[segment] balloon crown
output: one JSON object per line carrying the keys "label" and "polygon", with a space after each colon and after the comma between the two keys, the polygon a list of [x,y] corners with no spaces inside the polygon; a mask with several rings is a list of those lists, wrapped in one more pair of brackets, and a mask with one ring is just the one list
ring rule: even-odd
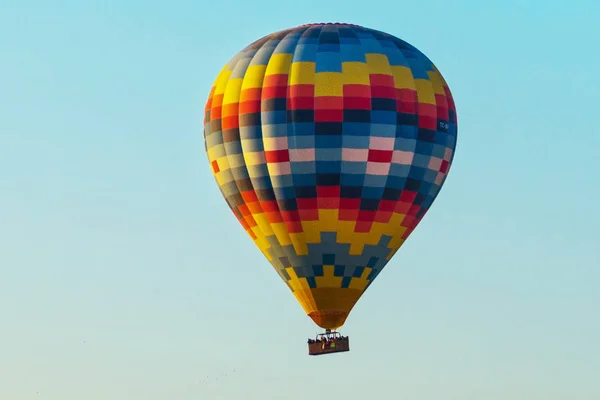
{"label": "balloon crown", "polygon": [[300,25],[300,27],[311,26],[331,25],[351,26],[356,27],[362,27],[362,26],[355,24],[339,22],[321,22],[317,23],[308,23]]}

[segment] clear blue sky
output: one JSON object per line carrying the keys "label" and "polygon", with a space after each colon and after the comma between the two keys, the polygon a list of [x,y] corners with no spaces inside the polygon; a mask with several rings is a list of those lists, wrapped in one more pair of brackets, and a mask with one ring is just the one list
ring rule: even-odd
{"label": "clear blue sky", "polygon": [[[78,1],[7,0],[0,5],[0,396],[7,400],[215,400],[394,399],[419,400],[596,400],[600,398],[600,212],[599,133],[600,7],[596,1],[503,1],[351,2],[339,0],[268,1]],[[451,86],[458,108],[459,138],[455,162],[444,188],[425,219],[354,309],[343,331],[351,336],[351,353],[313,359],[306,355],[305,339],[318,331],[226,207],[211,176],[203,146],[202,123],[204,102],[217,72],[228,59],[248,43],[270,32],[306,22],[346,21],[389,32],[417,46],[437,64]],[[382,345],[388,337],[396,342],[394,349]]]}

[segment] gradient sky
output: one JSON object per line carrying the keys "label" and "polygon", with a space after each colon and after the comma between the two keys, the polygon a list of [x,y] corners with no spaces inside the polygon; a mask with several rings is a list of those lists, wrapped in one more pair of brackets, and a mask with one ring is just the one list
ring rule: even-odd
{"label": "gradient sky", "polygon": [[[7,0],[0,7],[0,398],[8,400],[305,400],[336,399],[477,400],[596,400],[600,398],[600,172],[600,101],[598,1],[431,1],[423,2],[308,0],[288,4],[281,1],[153,1]],[[234,218],[217,190],[204,153],[202,130],[203,106],[213,81],[223,64],[246,44],[271,32],[307,22],[345,21],[387,31],[417,46],[441,69],[453,92],[458,109],[459,131],[457,153],[448,180],[428,215],[356,306],[342,332],[351,336],[352,352],[334,356],[308,358],[305,339],[319,331]]]}

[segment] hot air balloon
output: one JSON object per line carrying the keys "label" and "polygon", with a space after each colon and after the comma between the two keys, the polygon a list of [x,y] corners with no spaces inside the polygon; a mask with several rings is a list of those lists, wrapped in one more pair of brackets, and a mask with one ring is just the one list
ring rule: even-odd
{"label": "hot air balloon", "polygon": [[309,340],[309,355],[350,350],[348,340],[336,331],[343,325],[355,304],[402,245],[429,209],[444,183],[453,160],[457,136],[457,121],[454,101],[448,85],[434,64],[420,51],[403,40],[381,31],[346,23],[315,23],[275,32],[250,44],[233,57],[222,69],[212,87],[205,109],[205,146],[210,166],[222,195],[242,226],[291,291],[306,313],[325,333],[315,340]]}

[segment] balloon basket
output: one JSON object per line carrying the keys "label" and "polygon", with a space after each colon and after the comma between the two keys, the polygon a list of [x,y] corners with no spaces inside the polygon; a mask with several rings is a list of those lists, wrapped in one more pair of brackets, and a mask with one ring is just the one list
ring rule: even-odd
{"label": "balloon basket", "polygon": [[329,331],[329,330],[324,333],[317,334],[315,339],[308,339],[308,354],[312,356],[343,352],[349,351],[349,338],[341,335],[338,331]]}

